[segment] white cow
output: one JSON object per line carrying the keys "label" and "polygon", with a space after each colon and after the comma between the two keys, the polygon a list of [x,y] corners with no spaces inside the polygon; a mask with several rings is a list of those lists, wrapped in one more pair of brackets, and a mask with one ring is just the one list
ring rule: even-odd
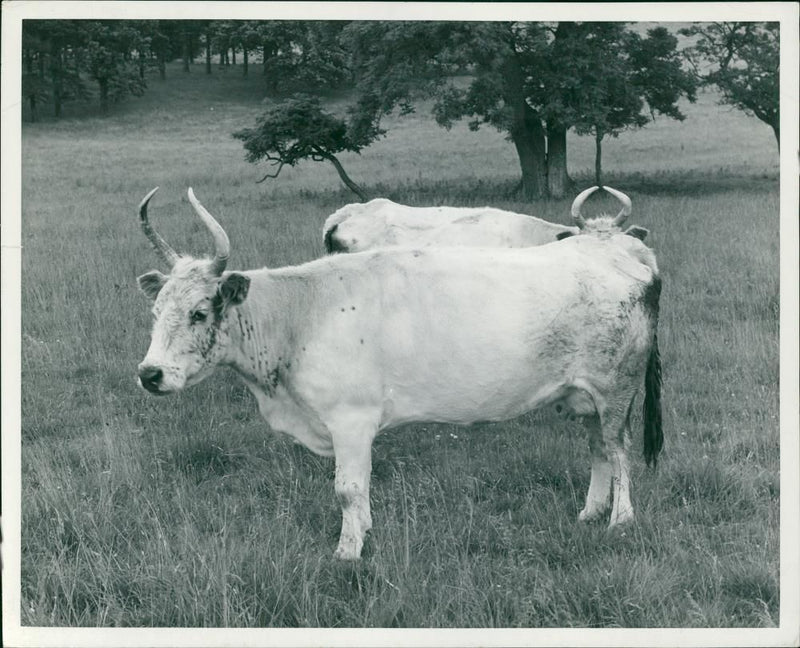
{"label": "white cow", "polygon": [[619,233],[610,237],[576,236],[548,245],[527,249],[468,248],[387,249],[325,257],[296,267],[225,272],[230,245],[226,233],[189,190],[189,200],[215,239],[216,253],[212,260],[180,256],[148,225],[147,205],[155,189],[139,205],[143,230],[170,269],[169,276],[153,270],[139,277],[139,286],[153,301],[154,323],[150,347],[138,370],[142,387],[155,394],[169,394],[201,381],[219,366],[233,367],[251,390],[270,428],[290,435],[316,453],[336,457],[335,490],[344,512],[336,558],[359,559],[366,531],[371,528],[369,493],[372,442],[378,432],[417,420],[462,423],[505,420],[543,406],[556,404],[586,418],[592,455],[590,487],[579,520],[597,519],[611,506],[610,527],[632,519],[626,447],[632,401],[644,383],[644,438],[647,463],[655,462],[661,448],[660,369],[655,332],[660,281],[652,252],[634,237]]}
{"label": "white cow", "polygon": [[578,234],[578,228],[553,223],[531,216],[489,207],[416,207],[399,204],[379,197],[366,203],[347,204],[329,216],[323,225],[323,242],[327,252],[356,252],[386,246],[422,247],[431,245],[442,246],[498,247],[525,247],[541,245],[557,240],[558,236],[567,233]]}

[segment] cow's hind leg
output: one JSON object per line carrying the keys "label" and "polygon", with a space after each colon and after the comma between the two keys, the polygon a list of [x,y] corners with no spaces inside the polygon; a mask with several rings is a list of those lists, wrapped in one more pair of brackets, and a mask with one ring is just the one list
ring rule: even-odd
{"label": "cow's hind leg", "polygon": [[631,521],[634,517],[634,513],[630,498],[630,480],[627,450],[630,443],[630,436],[628,431],[631,400],[623,406],[609,406],[601,416],[602,434],[612,471],[612,509],[608,528]]}
{"label": "cow's hind leg", "polygon": [[585,418],[584,422],[587,428],[589,445],[591,456],[591,478],[584,508],[579,514],[579,521],[592,521],[604,514],[608,509],[611,503],[612,466],[607,455],[605,443],[601,432],[600,417],[595,414]]}
{"label": "cow's hind leg", "polygon": [[339,542],[334,557],[343,560],[356,560],[360,557],[366,533],[372,526],[369,496],[371,465],[371,449],[377,426],[369,425],[361,421],[350,421],[349,425],[343,422],[332,431],[336,465],[335,472],[335,491],[342,508],[342,526]]}

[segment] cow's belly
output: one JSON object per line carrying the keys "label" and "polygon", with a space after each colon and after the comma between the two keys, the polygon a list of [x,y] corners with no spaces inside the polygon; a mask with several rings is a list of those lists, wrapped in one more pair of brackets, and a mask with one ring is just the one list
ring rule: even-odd
{"label": "cow's belly", "polygon": [[414,421],[429,421],[466,424],[482,421],[499,421],[513,418],[546,405],[563,397],[563,382],[526,380],[517,381],[498,374],[496,381],[487,376],[482,380],[459,380],[445,370],[433,380],[429,379],[413,383],[388,385],[384,396],[382,429]]}

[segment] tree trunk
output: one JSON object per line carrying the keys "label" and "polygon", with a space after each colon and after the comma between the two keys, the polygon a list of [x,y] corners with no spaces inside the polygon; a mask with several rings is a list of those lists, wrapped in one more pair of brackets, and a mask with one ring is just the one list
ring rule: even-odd
{"label": "tree trunk", "polygon": [[51,67],[54,114],[55,118],[60,118],[62,107],[63,84],[62,73],[62,61],[60,48],[53,43],[51,50]]}
{"label": "tree trunk", "polygon": [[602,179],[602,143],[603,135],[602,131],[597,131],[595,137],[596,152],[595,157],[595,182],[596,186],[601,187],[603,186]]}
{"label": "tree trunk", "polygon": [[231,48],[232,56],[232,65],[235,66],[236,64],[236,50],[235,48]]}
{"label": "tree trunk", "polygon": [[157,56],[158,56],[158,65],[159,75],[161,80],[166,80],[166,74],[165,55],[163,52],[159,52]]}
{"label": "tree trunk", "polygon": [[189,66],[191,44],[189,35],[185,34],[183,38],[182,47],[183,73],[190,73],[190,64]]}
{"label": "tree trunk", "polygon": [[561,125],[554,125],[548,124],[547,129],[547,173],[548,193],[550,198],[561,198],[571,190],[573,183],[567,172],[567,146],[566,142],[567,128]]}
{"label": "tree trunk", "polygon": [[100,104],[102,113],[105,114],[108,112],[108,92],[109,86],[107,77],[103,79],[99,79],[98,82],[100,90]]}
{"label": "tree trunk", "polygon": [[263,68],[262,73],[265,77],[268,73],[268,66],[267,62],[269,57],[268,52],[268,45],[264,44],[262,50],[262,58]]}
{"label": "tree trunk", "polygon": [[336,169],[343,183],[352,191],[357,195],[362,202],[367,202],[369,198],[362,188],[351,179],[346,172],[336,156],[330,153],[322,154],[321,155],[332,163]]}
{"label": "tree trunk", "polygon": [[243,48],[243,76],[247,76],[248,74],[248,50],[245,48]]}
{"label": "tree trunk", "polygon": [[504,101],[512,109],[512,122],[509,128],[509,132],[518,154],[522,176],[521,180],[523,193],[526,199],[537,199],[546,196],[547,189],[545,132],[538,114],[526,102],[524,90],[524,76],[520,65],[514,54],[510,54],[503,67],[505,86]]}
{"label": "tree trunk", "polygon": [[538,199],[546,196],[547,188],[546,165],[546,154],[544,138],[544,130],[537,119],[535,124],[529,124],[524,127],[512,130],[511,134],[519,159],[522,176],[521,180],[523,193],[526,199]]}
{"label": "tree trunk", "polygon": [[210,75],[212,73],[211,60],[211,36],[210,31],[207,31],[205,36],[206,38],[206,74]]}

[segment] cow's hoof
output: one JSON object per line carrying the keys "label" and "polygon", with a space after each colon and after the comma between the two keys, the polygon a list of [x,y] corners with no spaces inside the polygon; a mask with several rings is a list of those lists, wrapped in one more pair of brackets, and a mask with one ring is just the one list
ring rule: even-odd
{"label": "cow's hoof", "polygon": [[626,509],[619,512],[616,516],[612,515],[609,525],[608,530],[610,531],[614,530],[617,526],[625,525],[631,523],[634,519],[634,513],[632,509]]}
{"label": "cow's hoof", "polygon": [[596,506],[594,507],[586,507],[579,513],[578,518],[579,522],[584,522],[586,523],[596,521],[604,515],[608,507],[600,506]]}
{"label": "cow's hoof", "polygon": [[339,545],[334,554],[335,559],[343,561],[355,561],[360,559],[360,547]]}

